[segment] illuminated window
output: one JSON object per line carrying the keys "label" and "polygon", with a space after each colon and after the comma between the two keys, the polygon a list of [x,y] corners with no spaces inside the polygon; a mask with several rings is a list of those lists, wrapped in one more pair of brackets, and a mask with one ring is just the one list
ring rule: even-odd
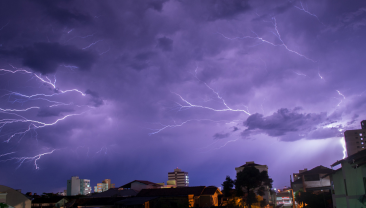
{"label": "illuminated window", "polygon": [[362,136],[362,133],[359,133],[359,136]]}

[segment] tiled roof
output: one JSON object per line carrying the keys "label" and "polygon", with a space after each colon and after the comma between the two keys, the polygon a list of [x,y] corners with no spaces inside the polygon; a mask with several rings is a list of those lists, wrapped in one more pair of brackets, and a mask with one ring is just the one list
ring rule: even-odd
{"label": "tiled roof", "polygon": [[37,198],[32,201],[32,205],[34,203],[56,203],[62,199],[63,198],[65,197],[53,197],[51,198]]}
{"label": "tiled roof", "polygon": [[366,149],[361,151],[360,151],[343,159],[338,161],[331,165],[331,167],[333,167],[339,164],[343,161],[349,160],[348,161],[358,160],[362,159],[366,157]]}
{"label": "tiled roof", "polygon": [[219,191],[220,194],[222,194],[221,192],[217,187],[213,186],[208,186],[210,187],[206,187],[202,193],[201,195],[214,195],[216,191]]}
{"label": "tiled roof", "polygon": [[332,169],[319,165],[321,166],[318,166],[310,170],[300,173],[298,174],[300,175],[315,174],[327,174],[332,172],[333,171]]}
{"label": "tiled roof", "polygon": [[205,188],[205,186],[198,186],[194,187],[183,187],[173,188],[153,189],[142,189],[137,195],[137,197],[149,197],[168,196],[187,196],[193,194],[196,196],[198,196],[202,194]]}
{"label": "tiled roof", "polygon": [[122,186],[119,188],[131,188],[131,184],[134,182],[137,182],[142,183],[146,185],[151,185],[162,186],[160,185],[149,181],[139,180],[135,180]]}
{"label": "tiled roof", "polygon": [[149,201],[156,198],[157,197],[134,197],[125,199],[122,200],[117,202],[116,204],[127,206],[136,205],[141,205],[148,201]]}
{"label": "tiled roof", "polygon": [[135,196],[137,194],[136,191],[129,189],[124,189],[119,190],[119,188],[110,188],[109,190],[86,197],[89,198],[94,198],[111,197],[120,197]]}
{"label": "tiled roof", "polygon": [[247,163],[239,167],[244,167],[257,166],[262,166],[262,165],[254,163],[255,162],[247,162]]}

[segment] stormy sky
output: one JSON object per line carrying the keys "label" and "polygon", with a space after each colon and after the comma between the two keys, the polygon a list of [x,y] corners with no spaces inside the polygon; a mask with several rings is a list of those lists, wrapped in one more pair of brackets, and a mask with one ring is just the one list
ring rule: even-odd
{"label": "stormy sky", "polygon": [[365,58],[366,50],[366,3],[362,1],[305,1],[211,0],[189,1],[174,0],[78,1],[35,1],[1,1],[0,7],[0,183],[27,192],[56,192],[66,190],[66,180],[75,175],[91,180],[92,187],[108,177],[117,187],[136,179],[157,182],[167,182],[167,173],[178,167],[189,173],[190,186],[209,185],[221,186],[227,174],[235,179],[235,168],[249,161],[267,165],[275,187],[289,186],[290,175],[300,169],[322,165],[328,167],[335,161],[344,158],[341,141],[344,130],[360,128],[360,121],[366,118]]}

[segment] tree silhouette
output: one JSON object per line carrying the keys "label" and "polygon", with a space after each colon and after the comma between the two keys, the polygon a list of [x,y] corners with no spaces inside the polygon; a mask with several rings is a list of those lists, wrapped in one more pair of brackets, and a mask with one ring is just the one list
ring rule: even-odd
{"label": "tree silhouette", "polygon": [[[235,187],[237,196],[244,196],[244,191],[246,195],[243,200],[246,204],[250,208],[252,204],[258,202],[257,197],[256,199],[256,194],[263,196],[265,195],[266,188],[272,188],[272,185],[273,181],[268,175],[267,171],[263,171],[261,172],[256,168],[252,166],[248,166],[250,167],[246,167],[240,172],[238,172],[236,178],[235,183]],[[265,204],[261,203],[262,207]]]}
{"label": "tree silhouette", "polygon": [[223,193],[225,197],[229,197],[230,196],[230,192],[231,190],[234,186],[235,181],[230,178],[230,176],[226,176],[226,180],[224,181],[222,185],[223,187]]}

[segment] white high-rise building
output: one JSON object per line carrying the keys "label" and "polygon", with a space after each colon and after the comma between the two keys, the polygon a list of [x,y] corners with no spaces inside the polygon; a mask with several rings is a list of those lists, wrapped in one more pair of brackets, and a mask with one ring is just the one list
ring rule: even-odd
{"label": "white high-rise building", "polygon": [[174,180],[176,181],[176,186],[179,187],[188,187],[189,185],[189,181],[188,172],[186,172],[180,171],[182,170],[177,168],[173,170],[175,171],[173,172],[169,172],[168,175],[168,179],[169,181]]}
{"label": "white high-rise building", "polygon": [[78,176],[74,176],[69,180],[67,180],[67,196],[82,195],[86,195],[91,193],[90,180],[88,179],[79,179],[79,177]]}
{"label": "white high-rise building", "polygon": [[366,120],[362,120],[364,121],[361,121],[361,129],[352,130],[348,130],[344,132],[344,135],[347,152],[347,155],[350,156],[356,153],[365,149],[366,147],[366,143]]}

